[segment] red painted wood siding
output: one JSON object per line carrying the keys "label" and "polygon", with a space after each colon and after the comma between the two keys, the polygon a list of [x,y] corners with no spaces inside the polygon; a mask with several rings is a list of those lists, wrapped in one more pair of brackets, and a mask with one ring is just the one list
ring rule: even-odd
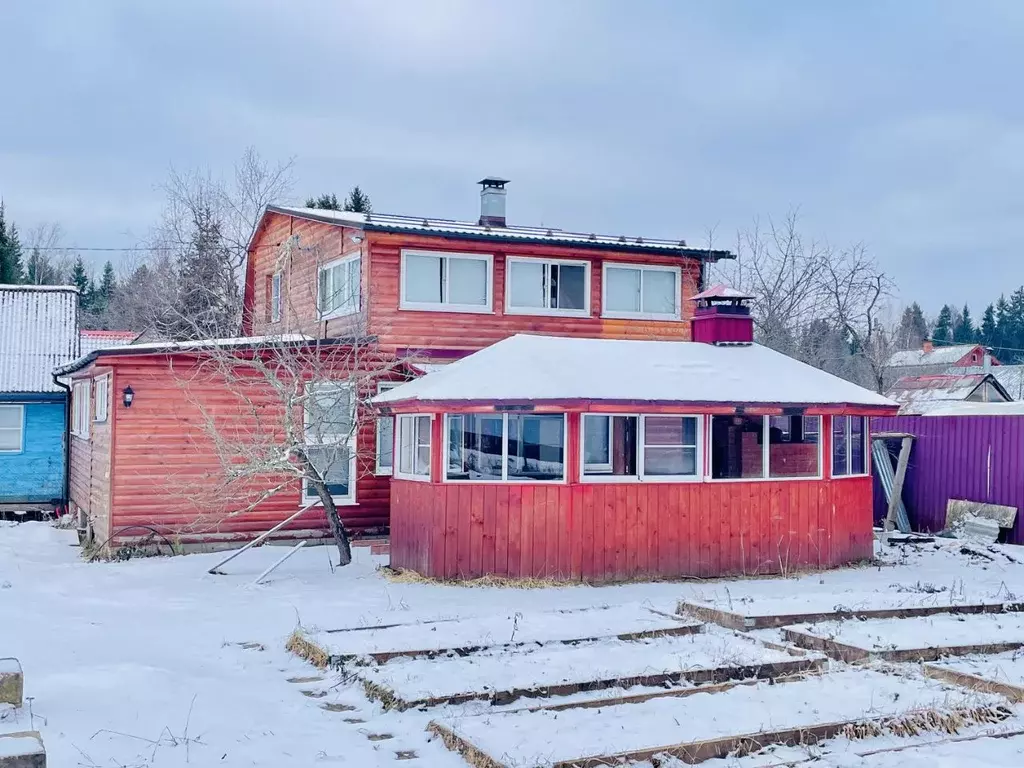
{"label": "red painted wood siding", "polygon": [[[90,511],[104,528],[112,532],[128,526],[151,526],[185,544],[243,540],[264,532],[300,508],[300,489],[297,480],[251,510],[239,513],[261,492],[277,484],[281,478],[267,477],[232,486],[225,492],[225,476],[206,421],[208,416],[232,421],[249,412],[223,385],[205,376],[193,376],[186,356],[173,357],[173,368],[165,356],[126,356],[113,361],[115,376],[114,393],[130,384],[137,394],[130,410],[113,394],[109,415],[116,434],[110,466],[109,495],[104,499],[93,494]],[[356,504],[338,507],[342,520],[354,534],[376,532],[388,525],[389,477],[375,475],[375,420],[368,414],[361,418],[357,441]],[[71,458],[74,502],[86,498],[84,489],[105,480],[106,468],[76,437]],[[323,510],[315,509],[299,517],[285,530],[327,534],[328,528]],[[255,385],[246,394],[260,409],[266,424],[273,422],[281,401]],[[141,533],[137,528],[112,541],[112,547]],[[90,367],[80,375],[92,375]]]}
{"label": "red painted wood siding", "polygon": [[711,482],[686,484],[430,484],[395,479],[392,484],[391,565],[439,578],[466,579],[490,574],[583,581],[612,581],[641,577],[664,578],[687,576],[708,577],[729,574],[763,574],[835,566],[872,557],[871,482],[870,476],[830,481]]}
{"label": "red painted wood siding", "polygon": [[[590,337],[689,340],[693,305],[687,299],[698,291],[700,263],[695,259],[653,254],[607,253],[563,247],[493,243],[435,237],[366,232],[361,244],[351,242],[355,230],[278,214],[269,214],[250,251],[246,287],[246,332],[257,334],[299,331],[326,336],[343,334],[352,329],[352,317],[319,322],[316,309],[317,266],[358,251],[362,259],[362,302],[368,332],[378,337],[382,348],[440,348],[479,349],[519,332],[529,332]],[[449,252],[489,254],[493,256],[493,286],[491,314],[399,310],[400,252],[405,248]],[[591,264],[591,316],[582,318],[505,314],[505,256],[541,257],[586,261]],[[601,318],[602,264],[606,262],[678,266],[681,271],[682,319],[678,321],[629,320]],[[269,323],[267,279],[277,271],[283,271],[283,320],[278,323]],[[294,234],[299,240],[290,250],[281,247]]]}

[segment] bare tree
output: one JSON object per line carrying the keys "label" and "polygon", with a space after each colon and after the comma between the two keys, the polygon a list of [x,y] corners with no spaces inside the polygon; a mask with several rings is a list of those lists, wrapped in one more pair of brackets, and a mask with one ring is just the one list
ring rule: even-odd
{"label": "bare tree", "polygon": [[861,244],[839,250],[825,242],[804,238],[799,229],[797,212],[790,212],[779,225],[770,219],[766,228],[756,221],[752,229],[737,236],[737,260],[717,265],[717,276],[754,296],[753,307],[756,337],[761,343],[850,380],[882,390],[882,374],[891,340],[884,320],[893,283]]}
{"label": "bare tree", "polygon": [[69,253],[61,248],[64,235],[61,225],[55,222],[44,222],[30,229],[24,239],[24,245],[27,256],[25,268],[27,282],[36,285],[59,284],[69,280],[73,260]]}

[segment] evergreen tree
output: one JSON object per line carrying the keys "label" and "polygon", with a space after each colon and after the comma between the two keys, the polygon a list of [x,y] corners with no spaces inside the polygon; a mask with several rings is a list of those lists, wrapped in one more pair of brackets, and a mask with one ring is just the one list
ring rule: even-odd
{"label": "evergreen tree", "polygon": [[98,293],[105,307],[109,306],[114,294],[117,289],[117,283],[114,268],[111,262],[107,261],[104,266],[98,290]]}
{"label": "evergreen tree", "polygon": [[990,303],[986,308],[983,314],[979,331],[981,343],[990,348],[998,347],[996,316],[994,305]]}
{"label": "evergreen tree", "polygon": [[76,259],[73,265],[71,275],[71,283],[78,288],[79,294],[79,306],[84,311],[91,309],[90,279],[83,260],[80,254]]}
{"label": "evergreen tree", "polygon": [[954,311],[950,305],[946,304],[942,308],[939,313],[932,335],[933,340],[938,344],[948,343],[952,340],[953,320]]}
{"label": "evergreen tree", "polygon": [[316,198],[307,198],[305,206],[309,208],[327,210],[343,210],[335,194],[322,194]]}
{"label": "evergreen tree", "polygon": [[977,332],[975,328],[970,314],[969,307],[965,305],[962,311],[956,315],[954,326],[953,337],[954,342],[961,343],[971,343],[977,341],[976,336]]}
{"label": "evergreen tree", "polygon": [[0,284],[20,284],[24,282],[24,275],[21,246],[16,227],[12,224],[8,225],[5,219],[5,207],[0,201]]}
{"label": "evergreen tree", "polygon": [[915,302],[908,307],[904,309],[898,330],[896,342],[900,349],[919,349],[928,335],[928,326],[919,303]]}
{"label": "evergreen tree", "polygon": [[233,266],[233,255],[224,237],[221,219],[211,207],[205,205],[194,212],[194,227],[187,249],[180,255],[177,265],[178,289],[173,319],[166,330],[177,340],[216,338],[237,334],[237,314],[240,304]]}
{"label": "evergreen tree", "polygon": [[26,265],[26,282],[35,285],[60,285],[62,281],[62,276],[59,269],[53,263],[49,256],[39,248],[35,247],[30,251]]}
{"label": "evergreen tree", "polygon": [[344,204],[344,211],[367,213],[372,212],[372,206],[369,198],[357,185],[352,188]]}

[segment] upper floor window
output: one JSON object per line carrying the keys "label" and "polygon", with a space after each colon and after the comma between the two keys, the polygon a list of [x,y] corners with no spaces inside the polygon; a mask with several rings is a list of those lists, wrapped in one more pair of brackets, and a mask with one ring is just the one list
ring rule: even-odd
{"label": "upper floor window", "polygon": [[492,257],[488,255],[464,254],[406,250],[402,252],[401,265],[401,285],[400,308],[414,310],[468,312],[488,313],[492,311]]}
{"label": "upper floor window", "polygon": [[322,319],[356,313],[360,306],[360,255],[356,253],[334,261],[320,267],[319,272],[318,299],[318,307]]}
{"label": "upper floor window", "polygon": [[20,453],[23,449],[24,415],[24,405],[0,405],[0,453]]}
{"label": "upper floor window", "polygon": [[270,277],[270,285],[268,306],[269,320],[272,323],[280,322],[282,313],[282,273],[278,272]]}
{"label": "upper floor window", "polygon": [[96,378],[94,390],[94,422],[106,422],[108,417],[109,388],[110,380],[110,375],[108,374]]}
{"label": "upper floor window", "polygon": [[590,276],[590,263],[585,261],[544,260],[529,258],[509,257],[506,261],[506,312],[513,314],[542,314],[584,316],[589,316]]}
{"label": "upper floor window", "polygon": [[681,273],[679,267],[645,265],[605,264],[603,272],[603,292],[602,313],[604,317],[621,318],[678,320],[681,316]]}
{"label": "upper floor window", "polygon": [[89,436],[90,406],[90,397],[91,389],[89,380],[74,383],[72,393],[72,422],[71,433],[86,440]]}

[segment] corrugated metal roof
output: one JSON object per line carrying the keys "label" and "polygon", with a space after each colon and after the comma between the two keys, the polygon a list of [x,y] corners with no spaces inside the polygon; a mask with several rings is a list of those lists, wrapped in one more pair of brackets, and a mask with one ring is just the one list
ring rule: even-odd
{"label": "corrugated metal roof", "polygon": [[997,365],[987,369],[982,366],[954,367],[946,372],[951,374],[962,373],[971,373],[976,374],[989,373],[995,377],[1012,398],[1016,401],[1024,400],[1024,365]]}
{"label": "corrugated metal roof", "polygon": [[555,228],[514,226],[496,227],[454,220],[374,213],[364,213],[267,205],[267,211],[334,224],[359,228],[368,231],[397,232],[494,241],[510,241],[523,243],[560,244],[611,251],[634,252],[657,252],[713,261],[735,258],[731,252],[688,247],[684,240],[672,240],[569,232]]}
{"label": "corrugated metal roof", "polygon": [[0,285],[0,393],[35,393],[64,391],[51,380],[54,369],[78,357],[79,341],[77,322],[78,292],[76,288],[63,286],[28,286]]}
{"label": "corrugated metal roof", "polygon": [[131,344],[139,335],[133,331],[89,330],[81,330],[80,335],[80,346],[79,355],[85,355],[98,349],[120,346]]}
{"label": "corrugated metal roof", "polygon": [[955,368],[956,373],[944,374],[935,374],[903,377],[885,394],[901,405],[900,414],[918,414],[928,412],[934,408],[965,401],[979,388],[991,381],[996,388],[1000,387],[999,382],[993,376],[983,373],[960,373],[963,369]]}

